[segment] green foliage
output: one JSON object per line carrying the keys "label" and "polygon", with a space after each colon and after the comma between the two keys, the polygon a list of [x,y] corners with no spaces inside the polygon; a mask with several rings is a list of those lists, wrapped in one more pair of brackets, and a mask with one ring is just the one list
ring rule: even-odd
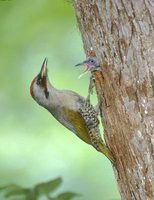
{"label": "green foliage", "polygon": [[70,200],[76,196],[78,195],[72,192],[66,192],[64,193],[63,193],[59,195],[58,196],[55,200]]}
{"label": "green foliage", "polygon": [[15,199],[24,200],[38,200],[41,196],[45,196],[47,200],[70,200],[77,196],[79,196],[78,194],[71,192],[65,192],[60,194],[55,197],[51,196],[53,195],[52,193],[61,185],[62,181],[62,180],[60,177],[53,180],[51,180],[47,182],[40,183],[36,185],[32,188],[24,188],[20,186],[14,184],[1,187],[0,188],[0,192],[3,192],[4,194],[5,199],[13,199],[15,196]]}

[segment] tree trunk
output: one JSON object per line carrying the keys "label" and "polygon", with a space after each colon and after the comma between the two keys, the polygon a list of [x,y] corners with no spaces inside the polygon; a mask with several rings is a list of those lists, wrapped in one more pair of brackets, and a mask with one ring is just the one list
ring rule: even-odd
{"label": "tree trunk", "polygon": [[101,102],[101,111],[102,119],[105,129],[105,139],[107,144],[111,150],[116,160],[115,173],[122,199],[133,200],[154,200],[154,0],[148,0],[74,0],[74,6],[79,27],[81,32],[85,50],[88,56],[91,49],[93,49],[100,63],[102,71],[94,74],[96,81],[96,88],[98,96]]}

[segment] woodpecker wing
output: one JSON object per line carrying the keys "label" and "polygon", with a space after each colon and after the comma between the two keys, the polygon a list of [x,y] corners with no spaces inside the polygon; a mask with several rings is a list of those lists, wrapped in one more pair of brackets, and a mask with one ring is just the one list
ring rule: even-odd
{"label": "woodpecker wing", "polygon": [[97,116],[97,114],[93,106],[83,98],[79,98],[79,95],[78,97],[78,101],[77,101],[79,104],[80,105],[77,110],[74,110],[67,107],[63,107],[63,113],[64,111],[66,118],[67,116],[67,121],[69,121],[72,126],[73,124],[73,128],[76,135],[84,141],[89,144],[91,144],[91,135],[90,133],[94,134],[97,138],[101,140],[101,137],[98,126],[99,122]]}
{"label": "woodpecker wing", "polygon": [[88,128],[87,127],[86,123],[82,115],[79,111],[75,111],[67,108],[65,107],[63,107],[63,112],[64,112],[67,119],[73,127],[74,131],[74,132],[78,137],[84,141],[89,144],[91,144],[91,142]]}

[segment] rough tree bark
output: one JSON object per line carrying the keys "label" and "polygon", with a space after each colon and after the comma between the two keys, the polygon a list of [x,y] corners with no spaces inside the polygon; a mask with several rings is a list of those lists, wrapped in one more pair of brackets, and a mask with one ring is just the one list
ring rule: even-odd
{"label": "rough tree bark", "polygon": [[102,68],[102,80],[97,82],[101,83],[101,88],[96,84],[97,91],[101,90],[101,95],[98,91],[98,96],[103,103],[101,106],[101,113],[104,118],[102,120],[105,127],[105,138],[106,142],[116,159],[115,173],[119,187],[122,199],[133,200],[150,200],[154,199],[154,1],[152,0],[74,0],[74,6],[79,27],[81,32],[85,50],[87,55],[91,48],[94,50]]}

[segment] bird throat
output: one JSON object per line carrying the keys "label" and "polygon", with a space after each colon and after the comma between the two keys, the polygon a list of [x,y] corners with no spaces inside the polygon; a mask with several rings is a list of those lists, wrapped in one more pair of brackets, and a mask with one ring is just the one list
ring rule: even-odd
{"label": "bird throat", "polygon": [[85,65],[85,69],[83,73],[79,75],[78,79],[79,77],[79,79],[90,71],[90,67],[87,65]]}
{"label": "bird throat", "polygon": [[49,96],[49,93],[47,87],[47,77],[43,77],[42,80],[42,86],[44,90],[44,93],[47,100]]}
{"label": "bird throat", "polygon": [[34,85],[35,79],[36,78],[34,78],[31,83],[30,88],[30,93],[33,99],[34,99],[34,98],[33,85]]}
{"label": "bird throat", "polygon": [[[41,81],[41,85],[44,91],[44,94],[46,98],[47,100],[49,96],[49,92],[47,88],[47,81],[46,77],[43,77]],[[35,99],[34,91],[33,90],[33,86],[36,81],[37,77],[33,79],[31,83],[30,89],[30,93],[33,99]]]}

